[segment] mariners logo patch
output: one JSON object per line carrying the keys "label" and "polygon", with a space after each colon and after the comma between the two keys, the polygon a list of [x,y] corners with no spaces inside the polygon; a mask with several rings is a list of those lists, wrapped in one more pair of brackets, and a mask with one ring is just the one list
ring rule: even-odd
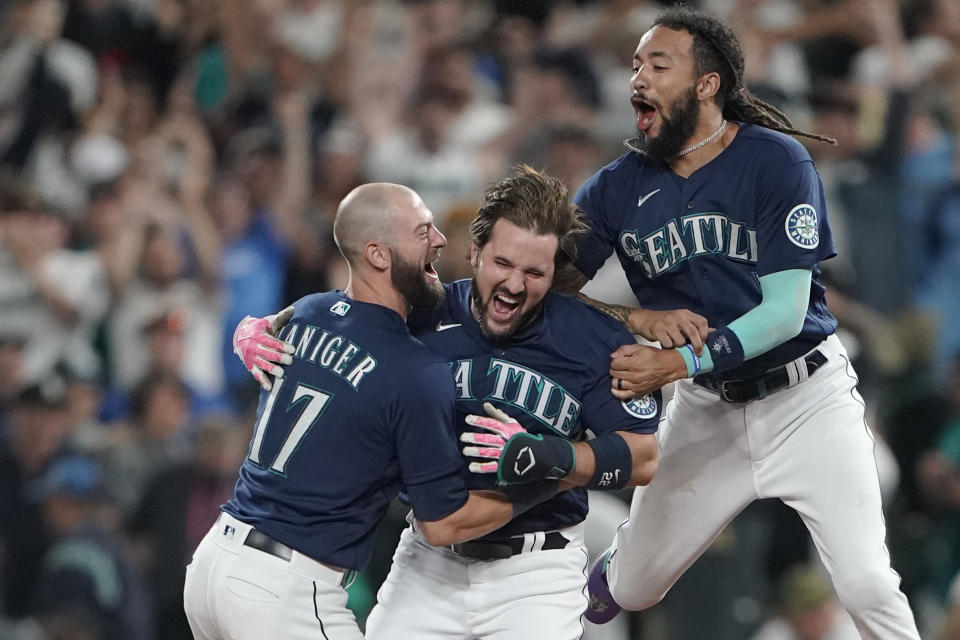
{"label": "mariners logo patch", "polygon": [[337,301],[330,309],[330,311],[335,314],[341,316],[345,316],[348,311],[351,305],[343,301]]}
{"label": "mariners logo patch", "polygon": [[793,208],[788,215],[785,222],[785,232],[792,243],[802,248],[809,249],[817,248],[819,242],[818,221],[817,214],[813,206],[809,204],[802,204]]}
{"label": "mariners logo patch", "polygon": [[625,410],[631,415],[638,418],[643,419],[654,417],[657,412],[657,402],[653,395],[648,394],[633,399],[628,402],[621,403]]}

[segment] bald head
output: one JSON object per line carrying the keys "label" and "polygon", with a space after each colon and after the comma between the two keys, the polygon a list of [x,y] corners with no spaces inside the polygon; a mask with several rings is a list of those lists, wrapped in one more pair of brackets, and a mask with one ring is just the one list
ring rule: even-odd
{"label": "bald head", "polygon": [[347,194],[340,203],[334,223],[334,238],[341,252],[351,266],[356,266],[357,258],[362,255],[364,247],[368,242],[382,242],[391,246],[395,241],[395,221],[402,212],[413,209],[422,201],[416,192],[404,186],[390,183],[371,183],[357,187]]}

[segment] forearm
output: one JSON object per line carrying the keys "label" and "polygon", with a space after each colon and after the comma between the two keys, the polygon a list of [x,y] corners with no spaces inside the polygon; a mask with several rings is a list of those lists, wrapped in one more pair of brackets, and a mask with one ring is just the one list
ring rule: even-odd
{"label": "forearm", "polygon": [[102,258],[112,293],[116,298],[123,295],[128,285],[136,275],[137,262],[141,254],[144,243],[144,236],[142,224],[136,223],[121,231],[118,237],[107,241],[98,248],[98,252]]}
{"label": "forearm", "polygon": [[[277,222],[281,232],[291,240],[295,240],[297,236],[303,229],[296,223],[308,205],[310,194],[310,174],[311,168],[309,148],[310,133],[309,122],[305,113],[301,123],[286,123],[284,127],[284,153],[281,166],[281,177],[280,188],[274,201],[273,209],[276,214]],[[297,97],[289,99],[303,99]]]}
{"label": "forearm", "polygon": [[276,228],[286,244],[291,248],[296,260],[302,264],[311,262],[321,251],[317,236],[303,221],[304,211],[309,207],[311,163],[309,148],[310,132],[308,107],[301,95],[291,95],[284,98],[281,107],[284,135],[284,153],[282,162],[280,188],[274,196],[271,209]]}
{"label": "forearm", "polygon": [[[811,282],[811,271],[807,269],[794,269],[769,274],[760,278],[761,289],[763,298],[760,304],[730,323],[728,327],[743,348],[743,360],[748,360],[766,352],[798,335],[802,328],[809,301]],[[705,348],[699,358],[699,374],[714,370],[715,366],[710,349]],[[687,365],[688,375],[693,375],[696,368],[693,356],[689,348],[679,348],[679,352]]]}
{"label": "forearm", "polygon": [[629,330],[634,331],[631,327],[630,323],[631,313],[636,309],[622,305],[607,303],[596,300],[580,292],[575,296],[625,325]]}
{"label": "forearm", "polygon": [[456,511],[440,520],[432,521],[418,521],[418,526],[429,543],[435,546],[446,546],[479,537],[499,528],[508,522],[513,517],[514,511],[513,504],[505,494],[497,491],[471,491],[466,502]]}
{"label": "forearm", "polygon": [[622,323],[632,334],[640,336],[649,341],[659,343],[665,350],[684,344],[691,344],[699,354],[708,329],[706,318],[688,309],[681,309],[658,311],[629,306],[602,302],[591,298],[582,293],[577,294],[578,298]]}
{"label": "forearm", "polygon": [[[630,476],[625,484],[617,482],[618,487],[611,482],[610,488],[645,486],[652,480],[658,465],[658,447],[655,434],[638,434],[617,431],[614,435],[622,438],[630,449],[631,461]],[[571,486],[586,487],[601,490],[607,487],[590,485],[594,483],[597,469],[597,461],[594,448],[585,442],[574,443],[576,462],[573,470],[563,478],[563,482]],[[611,481],[618,480],[611,477]]]}
{"label": "forearm", "polygon": [[190,227],[200,269],[200,281],[209,290],[214,290],[219,286],[220,278],[220,266],[222,250],[222,243],[220,235],[214,223],[210,212],[199,202],[185,203],[184,211]]}

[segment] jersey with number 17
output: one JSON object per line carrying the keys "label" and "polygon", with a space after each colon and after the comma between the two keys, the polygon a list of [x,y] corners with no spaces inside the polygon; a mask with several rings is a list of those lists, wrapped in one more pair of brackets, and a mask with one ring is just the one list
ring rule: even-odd
{"label": "jersey with number 17", "polygon": [[391,500],[403,489],[409,497],[416,517],[427,521],[440,519],[459,509],[468,498],[462,461],[453,428],[454,386],[447,363],[412,336],[400,315],[386,307],[355,301],[338,291],[310,295],[294,303],[295,314],[277,336],[296,346],[292,364],[285,366],[285,376],[276,380],[270,393],[263,391],[248,455],[241,467],[233,498],[222,509],[275,539],[319,561],[347,569],[360,569],[369,558],[374,530]]}

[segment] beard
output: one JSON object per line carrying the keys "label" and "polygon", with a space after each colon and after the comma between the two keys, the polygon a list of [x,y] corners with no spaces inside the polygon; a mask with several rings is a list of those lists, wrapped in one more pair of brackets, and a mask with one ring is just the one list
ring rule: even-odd
{"label": "beard", "polygon": [[[505,329],[497,331],[491,328],[487,322],[487,313],[489,305],[492,304],[494,296],[498,293],[498,289],[494,289],[486,303],[482,299],[478,285],[475,267],[471,285],[471,309],[482,333],[487,339],[496,344],[508,341],[519,331],[530,324],[541,311],[542,303],[524,313],[518,314],[510,325]],[[519,297],[518,306],[522,307],[527,298],[525,293]],[[515,297],[504,291],[503,293],[511,298]]]}
{"label": "beard", "polygon": [[391,276],[391,281],[395,289],[402,295],[413,309],[432,309],[438,307],[444,300],[445,292],[441,283],[437,280],[428,279],[422,267],[418,264],[404,260],[401,256],[391,249],[390,251],[392,263]]}
{"label": "beard", "polygon": [[671,103],[669,110],[671,114],[669,118],[661,111],[661,129],[658,136],[652,138],[643,131],[639,132],[637,147],[648,155],[660,161],[665,162],[677,156],[683,149],[687,142],[696,130],[699,116],[699,107],[695,87],[691,86],[684,93]]}

